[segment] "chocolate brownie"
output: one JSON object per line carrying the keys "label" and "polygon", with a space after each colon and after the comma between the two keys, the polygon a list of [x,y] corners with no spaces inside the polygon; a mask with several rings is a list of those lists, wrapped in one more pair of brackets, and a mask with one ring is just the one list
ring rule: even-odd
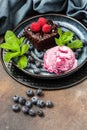
{"label": "chocolate brownie", "polygon": [[[57,33],[58,28],[58,24],[57,26],[56,24],[51,21],[53,20],[47,20],[46,24],[50,25],[51,28],[50,31],[49,31],[49,27],[47,31],[44,27],[42,31],[42,27],[39,31],[36,32],[32,31],[30,27],[30,25],[24,28],[25,32],[25,35],[30,41],[37,50],[41,51],[45,49],[48,49],[56,45],[55,42],[55,37],[59,38],[58,37],[58,31]],[[36,30],[38,28],[37,26]],[[48,30],[49,32],[47,33]]]}

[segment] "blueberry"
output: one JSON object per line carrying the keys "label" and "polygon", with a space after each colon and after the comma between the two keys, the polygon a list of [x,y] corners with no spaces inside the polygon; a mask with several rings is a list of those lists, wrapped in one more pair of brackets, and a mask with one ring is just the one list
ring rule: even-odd
{"label": "blueberry", "polygon": [[79,53],[79,54],[83,52],[81,51],[84,49],[80,48],[75,51]]}
{"label": "blueberry", "polygon": [[27,58],[30,54],[30,51],[27,51],[26,54]]}
{"label": "blueberry", "polygon": [[39,99],[35,96],[31,98],[32,103],[36,105],[38,100]]}
{"label": "blueberry", "polygon": [[33,50],[34,49],[32,45],[30,45],[29,50]]}
{"label": "blueberry", "polygon": [[28,114],[29,108],[27,106],[23,106],[22,109],[22,111],[24,114]]}
{"label": "blueberry", "polygon": [[40,69],[36,68],[34,70],[33,68],[33,72],[36,74],[39,74],[40,73]]}
{"label": "blueberry", "polygon": [[83,46],[86,46],[87,45],[87,41],[86,40],[82,40],[83,42]]}
{"label": "blueberry", "polygon": [[20,110],[20,106],[18,104],[14,104],[12,107],[12,110],[15,112],[19,112]]}
{"label": "blueberry", "polygon": [[22,33],[18,34],[17,38],[18,36],[18,38],[25,37],[23,36],[25,35],[23,31]]}
{"label": "blueberry", "polygon": [[36,62],[36,67],[39,68],[41,67],[41,63],[40,62]]}
{"label": "blueberry", "polygon": [[29,113],[30,116],[36,116],[36,113],[34,109],[30,109],[28,113]]}
{"label": "blueberry", "polygon": [[37,111],[37,115],[40,117],[43,117],[44,115],[43,111],[41,109]]}
{"label": "blueberry", "polygon": [[25,105],[26,99],[25,97],[19,97],[19,102],[21,105]]}
{"label": "blueberry", "polygon": [[41,108],[45,107],[45,102],[42,100],[38,100],[37,102],[37,106]]}
{"label": "blueberry", "polygon": [[49,100],[46,102],[46,106],[49,108],[53,107],[53,103]]}
{"label": "blueberry", "polygon": [[15,95],[13,98],[13,101],[17,103],[18,103],[19,99],[19,96]]}
{"label": "blueberry", "polygon": [[33,90],[27,90],[26,92],[27,96],[32,97],[34,96],[34,94]]}
{"label": "blueberry", "polygon": [[19,58],[20,57],[16,57],[12,59],[14,60],[13,61],[16,63],[18,62]]}
{"label": "blueberry", "polygon": [[43,92],[41,88],[39,88],[38,90],[37,88],[36,94],[39,96],[43,96]]}
{"label": "blueberry", "polygon": [[44,53],[41,53],[41,54],[37,56],[41,59],[43,59]]}
{"label": "blueberry", "polygon": [[34,63],[34,58],[33,60],[32,56],[29,56],[28,58],[29,62]]}
{"label": "blueberry", "polygon": [[27,106],[29,108],[33,107],[32,106],[32,102],[28,100],[27,102],[26,100],[25,106]]}
{"label": "blueberry", "polygon": [[74,52],[76,60],[77,59],[79,59],[79,55],[80,56],[78,52],[76,52],[78,51]]}
{"label": "blueberry", "polygon": [[31,66],[31,64],[29,62],[26,68],[30,68]]}

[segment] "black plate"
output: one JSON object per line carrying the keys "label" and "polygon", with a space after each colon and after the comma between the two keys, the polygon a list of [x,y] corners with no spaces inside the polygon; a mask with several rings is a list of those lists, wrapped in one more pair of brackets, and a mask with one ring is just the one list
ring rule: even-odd
{"label": "black plate", "polygon": [[[75,36],[79,38],[79,39],[83,41],[83,40],[86,41],[87,30],[81,23],[74,19],[66,16],[65,15],[53,14],[44,14],[46,15],[41,15],[35,16],[26,20],[16,27],[14,30],[17,36],[20,37],[22,34],[23,36],[24,28],[24,27],[28,25],[34,21],[37,21],[38,18],[42,16],[43,17],[47,18],[52,19],[54,23],[59,24],[60,27],[64,30],[69,30],[73,32]],[[70,75],[79,69],[86,63],[87,55],[87,46],[86,44],[83,48],[83,51],[79,59],[78,60],[78,66],[74,69],[66,73],[60,75],[52,74],[47,72],[43,72],[43,70],[41,74],[35,74],[33,71],[33,70],[35,66],[34,66],[30,69],[23,69],[22,71],[25,73],[34,77],[41,78],[45,78],[49,79],[52,78],[50,79],[55,78],[60,78]],[[35,50],[34,48],[34,50],[33,53]]]}

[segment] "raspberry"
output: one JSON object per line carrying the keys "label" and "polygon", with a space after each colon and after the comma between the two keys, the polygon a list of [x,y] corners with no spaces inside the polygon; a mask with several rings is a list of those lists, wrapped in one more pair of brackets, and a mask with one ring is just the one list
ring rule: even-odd
{"label": "raspberry", "polygon": [[37,22],[33,22],[32,24],[31,22],[30,29],[34,32],[39,32],[41,28],[41,25]]}
{"label": "raspberry", "polygon": [[38,22],[42,27],[45,23],[46,25],[47,20],[45,18],[41,17],[38,19]]}
{"label": "raspberry", "polygon": [[50,33],[51,31],[51,26],[47,24],[46,24],[42,27],[42,31],[45,33]]}

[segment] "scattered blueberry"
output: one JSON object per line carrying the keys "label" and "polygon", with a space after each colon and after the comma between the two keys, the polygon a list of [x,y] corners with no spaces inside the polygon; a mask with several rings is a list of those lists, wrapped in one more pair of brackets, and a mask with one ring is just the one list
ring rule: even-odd
{"label": "scattered blueberry", "polygon": [[33,107],[32,106],[32,102],[28,100],[27,102],[26,100],[25,106],[27,106],[29,108]]}
{"label": "scattered blueberry", "polygon": [[73,36],[73,41],[77,39],[77,37],[75,36]]}
{"label": "scattered blueberry", "polygon": [[23,106],[22,109],[22,111],[24,114],[28,114],[29,108],[27,106]]}
{"label": "scattered blueberry", "polygon": [[80,56],[78,52],[74,52],[76,60],[77,59],[79,59],[79,55]]}
{"label": "scattered blueberry", "polygon": [[30,54],[30,51],[27,51],[26,54],[27,58]]}
{"label": "scattered blueberry", "polygon": [[33,50],[34,49],[32,45],[31,44],[29,50]]}
{"label": "scattered blueberry", "polygon": [[34,63],[34,58],[33,60],[32,56],[28,56],[28,58],[29,62]]}
{"label": "scattered blueberry", "polygon": [[15,112],[19,112],[20,110],[20,106],[18,104],[14,104],[12,107],[12,110]]}
{"label": "scattered blueberry", "polygon": [[41,59],[43,59],[44,53],[41,53],[41,54],[37,56]]}
{"label": "scattered blueberry", "polygon": [[23,31],[22,33],[18,34],[17,38],[18,36],[18,38],[25,37],[23,36],[25,35]]}
{"label": "scattered blueberry", "polygon": [[83,46],[86,46],[87,45],[87,41],[86,40],[82,40],[83,42]]}
{"label": "scattered blueberry", "polygon": [[36,105],[38,100],[39,99],[35,96],[31,98],[32,103]]}
{"label": "scattered blueberry", "polygon": [[41,88],[38,88],[36,92],[37,95],[39,96],[43,96],[43,92]]}
{"label": "scattered blueberry", "polygon": [[49,100],[46,102],[46,106],[49,108],[52,108],[53,107],[53,103]]}
{"label": "scattered blueberry", "polygon": [[37,102],[37,106],[41,108],[45,107],[45,102],[42,100],[38,100]]}
{"label": "scattered blueberry", "polygon": [[29,112],[28,112],[30,116],[36,116],[36,113],[34,109],[29,109]]}
{"label": "scattered blueberry", "polygon": [[17,63],[19,59],[20,58],[16,57],[12,59],[14,60],[13,61],[16,63]]}
{"label": "scattered blueberry", "polygon": [[[26,91],[26,95],[31,98],[26,101],[26,98],[24,97],[20,97],[16,95],[12,98],[15,103],[16,103],[18,104],[14,104],[12,107],[12,110],[15,112],[19,112],[21,109],[24,114],[28,114],[33,117],[37,115],[36,114],[40,117],[43,117],[44,115],[44,113],[42,109],[41,108],[44,108],[46,106],[48,108],[52,108],[53,106],[52,100],[51,102],[50,100],[46,101],[46,102],[41,99],[38,98],[38,96],[42,96],[44,94],[42,89],[40,88],[38,88],[34,94],[34,91],[32,90],[31,89]],[[36,107],[40,107],[39,108],[36,112],[33,108],[33,105],[35,107],[34,105],[36,105]],[[24,105],[22,107],[22,109],[20,105]],[[35,95],[37,96],[34,96]]]}
{"label": "scattered blueberry", "polygon": [[28,63],[27,67],[25,68],[30,68],[31,67],[31,63]]}
{"label": "scattered blueberry", "polygon": [[78,54],[82,53],[83,49],[81,48],[77,49],[76,52],[80,53]]}
{"label": "scattered blueberry", "polygon": [[41,63],[40,62],[36,62],[36,67],[39,68],[41,67]]}
{"label": "scattered blueberry", "polygon": [[13,101],[17,103],[18,103],[19,99],[19,96],[15,95],[13,98]]}
{"label": "scattered blueberry", "polygon": [[26,99],[25,97],[19,97],[19,102],[21,105],[25,105]]}
{"label": "scattered blueberry", "polygon": [[40,73],[40,69],[39,68],[35,68],[34,70],[33,68],[33,72],[36,74],[39,74]]}
{"label": "scattered blueberry", "polygon": [[43,111],[41,109],[37,111],[37,115],[40,117],[43,117],[44,115]]}
{"label": "scattered blueberry", "polygon": [[32,97],[34,96],[34,92],[31,90],[27,90],[26,92],[27,96]]}

